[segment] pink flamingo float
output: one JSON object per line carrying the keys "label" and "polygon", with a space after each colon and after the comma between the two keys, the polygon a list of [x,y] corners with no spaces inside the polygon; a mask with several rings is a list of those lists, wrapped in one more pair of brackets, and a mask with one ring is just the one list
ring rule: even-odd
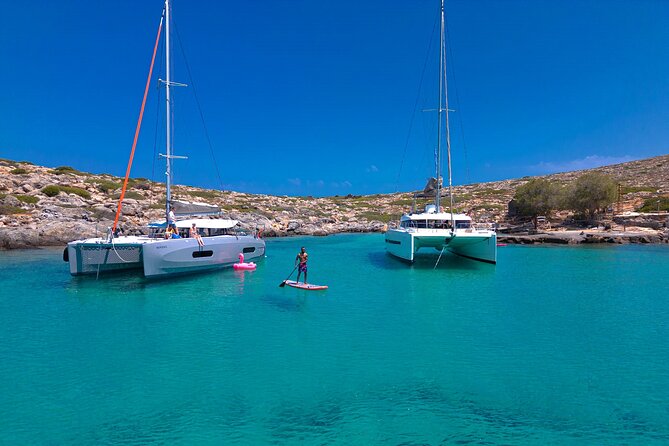
{"label": "pink flamingo float", "polygon": [[236,270],[255,270],[257,265],[253,262],[249,262],[245,263],[244,260],[244,256],[241,252],[239,255],[239,263],[237,263],[233,264],[233,269]]}

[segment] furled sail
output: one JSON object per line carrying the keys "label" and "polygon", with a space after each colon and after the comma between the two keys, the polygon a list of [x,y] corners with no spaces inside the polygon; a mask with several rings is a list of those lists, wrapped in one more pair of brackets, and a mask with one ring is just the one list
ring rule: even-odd
{"label": "furled sail", "polygon": [[218,214],[222,211],[218,206],[205,203],[195,202],[189,202],[176,200],[172,200],[171,205],[172,209],[177,216],[183,216],[190,215],[188,216],[203,215],[214,215]]}

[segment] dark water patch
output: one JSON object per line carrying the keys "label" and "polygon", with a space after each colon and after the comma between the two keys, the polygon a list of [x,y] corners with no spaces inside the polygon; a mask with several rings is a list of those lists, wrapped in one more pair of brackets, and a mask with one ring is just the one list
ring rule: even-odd
{"label": "dark water patch", "polygon": [[374,251],[367,253],[367,259],[371,265],[377,268],[391,270],[402,270],[407,268],[410,264],[399,259],[389,254],[384,251]]}
{"label": "dark water patch", "polygon": [[343,410],[337,402],[327,400],[311,404],[297,405],[283,401],[279,407],[272,411],[273,415],[268,421],[267,425],[273,442],[294,441],[302,441],[317,438],[324,443],[328,437],[334,440],[334,435],[342,423]]}
{"label": "dark water patch", "polygon": [[161,411],[150,413],[135,412],[111,421],[102,422],[86,432],[69,438],[68,444],[95,444],[126,445],[140,445],[163,444],[167,442],[176,442],[183,439],[180,433],[181,428],[188,424],[188,412],[172,409],[166,409]]}
{"label": "dark water patch", "polygon": [[492,265],[468,259],[446,252],[446,250],[440,259],[438,250],[433,254],[421,254],[416,256],[414,262],[411,262],[401,259],[386,252],[378,251],[368,253],[367,257],[370,264],[378,268],[388,270],[405,270],[408,268],[419,270],[453,270],[476,271],[493,271],[494,265]]}
{"label": "dark water patch", "polygon": [[284,312],[298,312],[302,311],[305,305],[304,297],[299,295],[301,291],[285,290],[289,294],[282,294],[278,293],[274,294],[265,294],[260,299],[263,304],[274,308]]}
{"label": "dark water patch", "polygon": [[454,255],[445,251],[443,255],[439,259],[439,252],[434,253],[436,254],[416,256],[413,266],[415,269],[424,270],[436,269],[437,270],[452,270],[477,271],[485,272],[494,270],[494,265],[492,265]]}

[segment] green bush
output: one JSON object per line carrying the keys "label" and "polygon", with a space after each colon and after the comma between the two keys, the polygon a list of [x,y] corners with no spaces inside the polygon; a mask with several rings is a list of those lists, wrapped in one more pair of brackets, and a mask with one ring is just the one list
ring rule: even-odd
{"label": "green bush", "polygon": [[8,173],[18,175],[27,174],[28,172],[26,169],[22,168],[17,168],[13,169]]}
{"label": "green bush", "polygon": [[103,178],[90,178],[85,180],[85,183],[95,184],[99,191],[106,193],[109,193],[121,187],[123,182],[114,181],[109,179]]}
{"label": "green bush", "polygon": [[541,215],[548,215],[554,210],[558,209],[560,206],[561,191],[560,186],[553,182],[545,179],[532,179],[516,189],[513,199],[517,214],[521,216],[531,217],[536,228],[537,224],[537,217]]}
{"label": "green bush", "polygon": [[1,158],[0,159],[0,164],[10,166],[17,166],[18,163],[15,161],[7,159]]}
{"label": "green bush", "polygon": [[386,214],[371,212],[364,212],[357,215],[357,216],[362,219],[366,219],[368,221],[379,221],[384,223],[388,223],[393,217],[394,216]]}
{"label": "green bush", "polygon": [[473,194],[480,195],[486,195],[484,196],[493,195],[506,195],[511,193],[511,191],[502,189],[484,188],[483,189],[475,190],[474,189]]}
{"label": "green bush", "polygon": [[413,204],[414,200],[411,198],[407,198],[405,199],[397,199],[389,202],[388,204],[394,206],[409,206]]}
{"label": "green bush", "polygon": [[0,215],[22,214],[27,212],[26,210],[19,207],[3,205],[0,205]]}
{"label": "green bush", "polygon": [[60,193],[60,188],[56,185],[48,185],[41,190],[42,192],[43,193],[49,197],[54,197]]}
{"label": "green bush", "polygon": [[78,187],[70,186],[64,186],[50,185],[43,188],[42,192],[49,197],[53,197],[57,195],[61,192],[64,192],[70,194],[75,194],[85,199],[91,199],[90,193],[86,190]]}
{"label": "green bush", "polygon": [[654,197],[645,200],[642,207],[637,210],[640,212],[658,212],[658,200],[659,202],[659,211],[669,211],[669,197]]}
{"label": "green bush", "polygon": [[123,184],[107,180],[102,180],[97,183],[97,187],[100,191],[105,193],[109,193],[121,187],[122,185]]}
{"label": "green bush", "polygon": [[621,189],[621,195],[624,195],[629,193],[644,192],[655,192],[660,188],[658,187],[643,187],[645,186],[637,187],[623,186]]}
{"label": "green bush", "polygon": [[35,204],[39,202],[39,198],[35,196],[29,195],[16,195],[15,197],[20,201],[24,203],[31,204]]}
{"label": "green bush", "polygon": [[614,202],[617,194],[617,185],[614,179],[607,175],[596,172],[593,172],[584,174],[575,180],[569,191],[566,200],[566,206],[578,213],[592,220],[598,212]]}
{"label": "green bush", "polygon": [[149,182],[149,180],[145,178],[141,177],[137,178],[129,178],[128,180],[128,184],[133,186],[139,183],[145,183]]}
{"label": "green bush", "polygon": [[90,175],[73,168],[69,166],[59,166],[49,172],[56,175],[68,174],[79,175]]}
{"label": "green bush", "polygon": [[78,187],[70,186],[60,186],[60,190],[63,192],[70,194],[75,194],[85,199],[90,199],[91,197],[90,193],[86,190]]}

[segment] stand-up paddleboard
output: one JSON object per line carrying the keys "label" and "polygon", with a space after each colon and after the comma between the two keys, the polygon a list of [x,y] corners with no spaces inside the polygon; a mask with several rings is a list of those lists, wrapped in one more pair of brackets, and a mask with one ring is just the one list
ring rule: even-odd
{"label": "stand-up paddleboard", "polygon": [[296,282],[292,280],[287,280],[286,279],[285,284],[292,287],[307,290],[323,290],[328,289],[328,286],[324,285],[305,284],[301,282]]}

